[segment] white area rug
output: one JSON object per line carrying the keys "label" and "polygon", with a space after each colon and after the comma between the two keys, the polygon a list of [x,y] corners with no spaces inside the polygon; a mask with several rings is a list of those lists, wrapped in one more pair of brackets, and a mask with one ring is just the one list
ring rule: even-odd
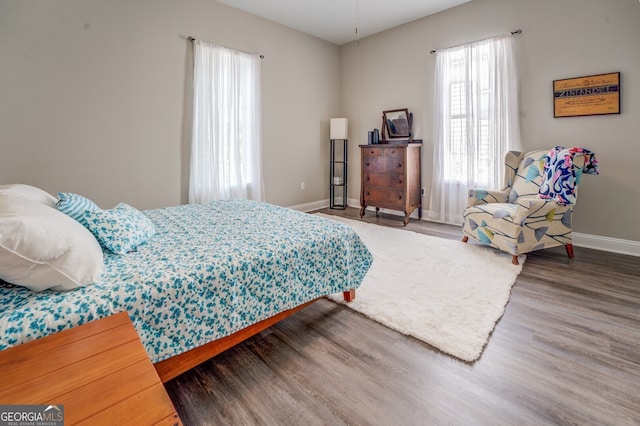
{"label": "white area rug", "polygon": [[345,223],[352,227],[362,239],[373,255],[374,261],[361,286],[356,292],[356,300],[350,303],[344,303],[341,293],[330,296],[332,300],[343,304],[397,331],[424,341],[448,354],[469,362],[479,358],[496,323],[503,314],[510,295],[511,288],[522,268],[526,256],[520,256],[520,266],[514,266],[511,262],[511,256],[494,249],[412,232],[329,215],[317,214],[323,217]]}

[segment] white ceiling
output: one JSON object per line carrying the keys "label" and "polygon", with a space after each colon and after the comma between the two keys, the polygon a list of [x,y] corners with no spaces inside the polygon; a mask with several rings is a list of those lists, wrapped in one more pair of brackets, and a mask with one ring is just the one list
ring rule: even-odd
{"label": "white ceiling", "polygon": [[[471,0],[218,0],[220,2],[289,27],[312,35],[338,45],[344,44],[382,31],[438,12],[465,3]],[[355,30],[357,21],[358,33],[356,37]]]}

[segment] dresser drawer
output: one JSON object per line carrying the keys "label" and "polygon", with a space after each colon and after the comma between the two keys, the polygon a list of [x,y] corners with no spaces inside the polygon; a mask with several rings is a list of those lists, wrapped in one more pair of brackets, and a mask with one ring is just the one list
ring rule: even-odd
{"label": "dresser drawer", "polygon": [[395,157],[399,157],[404,158],[405,148],[391,147],[386,147],[381,149],[383,149],[383,155],[386,156]]}
{"label": "dresser drawer", "polygon": [[364,172],[396,173],[404,173],[404,159],[402,158],[387,156],[380,156],[376,157],[364,156],[363,161],[362,168]]}
{"label": "dresser drawer", "polygon": [[364,156],[362,159],[362,170],[366,172],[377,172],[384,173],[387,171],[386,167],[386,158],[379,156],[374,157],[372,156]]}
{"label": "dresser drawer", "polygon": [[363,175],[363,180],[362,184],[369,186],[387,186],[388,175],[384,173],[380,173],[364,172]]}
{"label": "dresser drawer", "polygon": [[405,185],[405,179],[403,174],[376,173],[372,172],[364,172],[363,177],[363,184],[370,186],[374,186],[398,189],[404,189]]}
{"label": "dresser drawer", "polygon": [[363,148],[362,151],[363,155],[368,156],[379,156],[383,155],[383,148],[377,147],[372,147],[370,148]]}
{"label": "dresser drawer", "polygon": [[384,156],[385,161],[386,165],[386,169],[385,170],[389,173],[403,173],[405,168],[404,158],[402,157],[388,156]]}
{"label": "dresser drawer", "polygon": [[406,184],[404,175],[402,174],[388,174],[387,184],[385,186],[396,189],[404,189]]}
{"label": "dresser drawer", "polygon": [[405,201],[405,191],[401,190],[391,189],[376,187],[365,186],[363,190],[363,194],[366,201],[372,204],[377,203],[388,205],[403,205]]}

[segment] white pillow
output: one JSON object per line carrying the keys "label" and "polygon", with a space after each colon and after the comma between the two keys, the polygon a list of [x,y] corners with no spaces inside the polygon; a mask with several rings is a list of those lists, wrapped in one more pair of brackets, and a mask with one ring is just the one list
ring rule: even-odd
{"label": "white pillow", "polygon": [[99,278],[104,268],[103,252],[99,244],[90,232],[79,223],[56,209],[19,196],[0,193],[0,278],[10,283],[26,287],[36,292],[47,289],[58,290],[68,290],[93,283]]}
{"label": "white pillow", "polygon": [[0,194],[14,195],[23,197],[38,203],[46,205],[54,208],[57,202],[57,198],[41,189],[36,187],[24,184],[8,184],[6,185],[0,185]]}

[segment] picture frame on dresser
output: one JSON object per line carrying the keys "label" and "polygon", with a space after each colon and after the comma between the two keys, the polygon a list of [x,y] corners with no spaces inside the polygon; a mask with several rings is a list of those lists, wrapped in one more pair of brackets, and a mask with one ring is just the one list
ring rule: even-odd
{"label": "picture frame on dresser", "polygon": [[410,141],[413,137],[412,132],[412,121],[413,115],[409,112],[407,108],[402,108],[398,109],[388,110],[382,112],[382,139],[380,143],[388,143],[387,140],[392,140],[405,139]]}

